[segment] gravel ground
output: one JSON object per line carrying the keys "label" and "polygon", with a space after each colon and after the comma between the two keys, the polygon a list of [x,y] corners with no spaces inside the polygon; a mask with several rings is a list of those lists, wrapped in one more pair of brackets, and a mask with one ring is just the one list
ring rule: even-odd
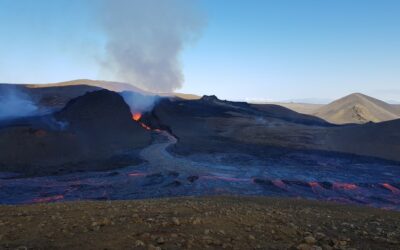
{"label": "gravel ground", "polygon": [[127,201],[76,202],[12,206],[0,206],[0,249],[303,249],[400,249],[400,212],[353,206],[345,206],[329,203],[288,199],[245,197],[205,197],[203,198],[181,198]]}

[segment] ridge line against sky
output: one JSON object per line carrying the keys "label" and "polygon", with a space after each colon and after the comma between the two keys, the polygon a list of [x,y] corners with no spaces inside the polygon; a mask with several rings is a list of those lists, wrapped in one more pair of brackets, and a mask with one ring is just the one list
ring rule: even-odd
{"label": "ridge line against sky", "polygon": [[[206,18],[206,24],[197,42],[189,44],[180,56],[185,80],[180,92],[199,94],[214,94],[224,99],[285,100],[313,98],[324,99],[335,99],[354,92],[361,92],[383,100],[400,101],[400,31],[400,1],[390,0],[377,1],[373,0],[345,0],[327,1],[307,0],[299,1],[293,0],[271,1],[256,0],[248,1],[198,0],[198,8]],[[53,82],[85,78],[118,81],[122,79],[109,78],[102,74],[98,61],[104,54],[106,36],[99,26],[94,14],[102,1],[88,0],[40,0],[36,1],[22,0],[0,0],[0,82]]]}

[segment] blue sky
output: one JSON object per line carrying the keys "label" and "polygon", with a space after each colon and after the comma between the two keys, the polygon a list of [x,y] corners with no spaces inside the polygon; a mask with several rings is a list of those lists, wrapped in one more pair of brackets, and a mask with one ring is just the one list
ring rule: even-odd
{"label": "blue sky", "polygon": [[[181,56],[185,78],[184,87],[177,91],[199,94],[215,94],[224,99],[267,100],[284,100],[309,98],[332,99],[354,92],[361,92],[387,100],[400,100],[400,1],[392,0],[337,0],[333,1],[319,0],[200,0],[200,6],[206,17],[207,23],[199,40],[186,48]],[[81,78],[102,79],[96,58],[100,57],[105,43],[105,38],[93,17],[98,0],[36,0],[0,0],[0,82],[51,82]]]}

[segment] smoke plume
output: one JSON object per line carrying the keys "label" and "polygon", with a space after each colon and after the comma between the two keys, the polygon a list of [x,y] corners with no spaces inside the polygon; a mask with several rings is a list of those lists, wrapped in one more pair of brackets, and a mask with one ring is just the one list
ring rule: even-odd
{"label": "smoke plume", "polygon": [[35,115],[38,110],[37,106],[33,102],[29,97],[29,96],[24,93],[20,91],[15,87],[5,87],[0,89],[0,120],[12,119],[17,118]]}
{"label": "smoke plume", "polygon": [[171,92],[181,86],[184,80],[179,56],[186,45],[198,37],[204,22],[201,14],[198,10],[196,1],[180,0],[104,0],[100,17],[102,26],[108,39],[105,50],[105,57],[102,63],[105,73],[120,81],[124,81],[149,91],[158,92]]}
{"label": "smoke plume", "polygon": [[141,113],[146,112],[151,110],[160,98],[158,96],[150,95],[146,95],[135,92],[127,91],[120,93],[122,96],[124,100],[128,105],[129,106],[132,113],[140,112]]}

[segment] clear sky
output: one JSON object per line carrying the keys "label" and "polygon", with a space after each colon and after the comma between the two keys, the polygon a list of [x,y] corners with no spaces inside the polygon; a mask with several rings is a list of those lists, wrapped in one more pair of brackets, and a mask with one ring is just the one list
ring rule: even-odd
{"label": "clear sky", "polygon": [[[324,99],[334,99],[353,92],[361,92],[386,100],[400,100],[400,1],[396,0],[200,0],[200,6],[206,17],[207,23],[199,40],[185,49],[181,56],[185,81],[183,88],[177,91],[198,94],[213,94],[226,99],[269,100],[286,100],[311,98]],[[105,39],[93,16],[98,0],[0,0],[0,82],[51,82],[84,78],[98,79],[102,78],[96,58],[100,57],[105,43]]]}

